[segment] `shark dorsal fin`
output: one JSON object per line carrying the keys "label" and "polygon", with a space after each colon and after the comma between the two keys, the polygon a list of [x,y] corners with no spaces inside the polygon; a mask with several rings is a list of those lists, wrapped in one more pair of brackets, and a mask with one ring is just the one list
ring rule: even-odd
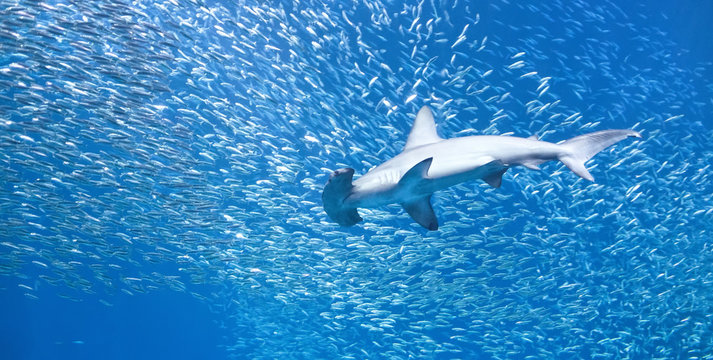
{"label": "shark dorsal fin", "polygon": [[418,112],[411,130],[403,150],[408,150],[420,146],[435,143],[443,140],[437,133],[435,124],[432,112],[428,106],[423,106]]}
{"label": "shark dorsal fin", "polygon": [[423,197],[403,203],[402,204],[403,207],[410,216],[419,224],[425,228],[432,231],[438,229],[438,224],[437,219],[430,203],[431,195],[428,195]]}

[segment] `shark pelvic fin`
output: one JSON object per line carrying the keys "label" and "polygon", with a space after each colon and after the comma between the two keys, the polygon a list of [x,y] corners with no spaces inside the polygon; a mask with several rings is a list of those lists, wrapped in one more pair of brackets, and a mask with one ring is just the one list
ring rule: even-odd
{"label": "shark pelvic fin", "polygon": [[356,208],[344,206],[344,201],[350,194],[353,186],[352,181],[354,169],[350,168],[343,168],[333,172],[325,186],[322,196],[324,210],[331,219],[342,226],[351,226],[363,220],[358,213]]}
{"label": "shark pelvic fin", "polygon": [[408,214],[419,224],[425,228],[432,231],[438,229],[438,222],[430,202],[431,194],[423,197],[407,202],[401,204]]}
{"label": "shark pelvic fin", "polygon": [[420,146],[435,143],[443,140],[437,133],[435,123],[432,112],[428,106],[423,106],[418,112],[411,130],[403,150],[404,151]]}
{"label": "shark pelvic fin", "polygon": [[502,181],[502,175],[507,171],[507,167],[503,169],[498,171],[487,176],[483,178],[484,181],[492,187],[497,188],[501,187]]}

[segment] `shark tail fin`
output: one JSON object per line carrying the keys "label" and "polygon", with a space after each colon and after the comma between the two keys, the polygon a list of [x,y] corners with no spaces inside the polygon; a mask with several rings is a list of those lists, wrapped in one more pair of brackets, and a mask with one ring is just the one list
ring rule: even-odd
{"label": "shark tail fin", "polygon": [[363,220],[358,213],[356,208],[352,207],[348,207],[344,205],[344,201],[350,194],[353,186],[352,181],[354,169],[350,168],[343,168],[333,172],[324,188],[322,195],[324,210],[331,219],[342,226],[351,226]]}
{"label": "shark tail fin", "polygon": [[584,163],[601,151],[629,137],[634,137],[641,138],[640,134],[633,130],[604,130],[575,137],[565,141],[560,144],[564,151],[558,159],[577,175],[589,181],[594,181],[593,177],[586,168]]}

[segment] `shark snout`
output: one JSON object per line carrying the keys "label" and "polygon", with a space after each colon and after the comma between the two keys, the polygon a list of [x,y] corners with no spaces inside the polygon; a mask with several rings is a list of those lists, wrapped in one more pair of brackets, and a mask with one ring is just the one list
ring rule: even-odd
{"label": "shark snout", "polygon": [[354,169],[350,168],[340,168],[342,169],[338,169],[332,172],[328,181],[331,182],[333,179],[338,178],[343,175],[350,173],[354,174]]}

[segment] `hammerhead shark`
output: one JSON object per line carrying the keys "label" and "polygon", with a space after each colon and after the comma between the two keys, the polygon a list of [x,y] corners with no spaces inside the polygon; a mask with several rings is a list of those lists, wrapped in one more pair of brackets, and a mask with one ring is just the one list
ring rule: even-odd
{"label": "hammerhead shark", "polygon": [[632,130],[604,130],[578,136],[557,144],[539,140],[536,136],[525,138],[510,136],[471,136],[443,139],[437,133],[433,115],[429,107],[423,106],[417,114],[413,126],[401,153],[389,160],[373,168],[364,175],[353,181],[354,168],[343,168],[333,172],[324,188],[322,196],[325,211],[332,220],[343,226],[351,226],[362,221],[356,208],[372,208],[394,203],[401,204],[408,214],[419,224],[429,230],[438,230],[438,222],[431,205],[431,195],[435,192],[463,182],[479,179],[496,188],[501,185],[502,175],[511,167],[520,165],[538,171],[539,165],[549,160],[559,160],[578,176],[590,181],[595,180],[583,164],[602,150],[629,137],[642,138],[639,132]]}

